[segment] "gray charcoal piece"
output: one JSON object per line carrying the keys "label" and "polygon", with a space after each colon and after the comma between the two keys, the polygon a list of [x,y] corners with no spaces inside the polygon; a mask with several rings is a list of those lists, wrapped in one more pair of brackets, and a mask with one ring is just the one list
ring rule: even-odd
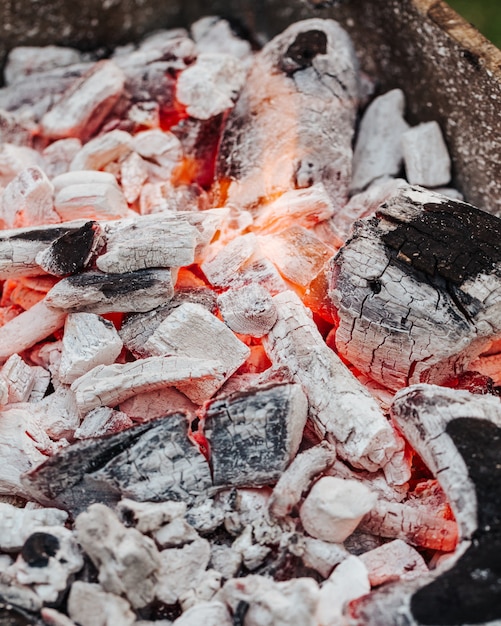
{"label": "gray charcoal piece", "polygon": [[409,130],[402,135],[402,147],[408,183],[432,187],[436,187],[449,184],[451,177],[451,160],[439,124],[434,121],[421,124]]}
{"label": "gray charcoal piece", "polygon": [[205,433],[210,443],[214,486],[257,486],[276,481],[297,451],[307,416],[307,401],[300,385],[287,383],[236,394],[213,402],[207,409]]}
{"label": "gray charcoal piece", "polygon": [[171,500],[192,502],[205,495],[212,485],[208,464],[203,456],[187,437],[187,422],[184,415],[178,414],[149,422],[109,436],[81,441],[61,450],[24,477],[24,483],[36,499],[55,504],[74,513],[82,511],[89,505],[97,502],[114,505],[124,496],[140,501],[160,501]]}

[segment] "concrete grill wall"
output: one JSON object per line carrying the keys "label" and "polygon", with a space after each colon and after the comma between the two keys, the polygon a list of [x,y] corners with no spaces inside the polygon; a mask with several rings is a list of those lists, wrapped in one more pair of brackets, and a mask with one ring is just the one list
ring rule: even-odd
{"label": "concrete grill wall", "polygon": [[365,70],[378,77],[378,90],[382,92],[399,85],[406,93],[409,119],[414,122],[436,119],[444,130],[454,163],[455,183],[469,202],[501,217],[501,53],[441,0],[320,0],[211,0],[172,1],[160,0],[91,0],[76,4],[67,0],[4,0],[0,5],[0,64],[14,45],[69,45],[88,50],[98,47],[111,48],[116,45],[140,38],[143,34],[157,28],[189,24],[200,15],[217,14],[234,18],[251,31],[264,38],[278,32],[294,20],[315,16],[332,17],[339,20],[352,34]]}

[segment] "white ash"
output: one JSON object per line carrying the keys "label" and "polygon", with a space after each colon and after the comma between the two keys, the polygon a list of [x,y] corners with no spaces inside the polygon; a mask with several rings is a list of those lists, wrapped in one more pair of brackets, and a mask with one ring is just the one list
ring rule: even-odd
{"label": "white ash", "polygon": [[63,67],[78,63],[81,59],[81,53],[77,50],[73,48],[51,45],[42,47],[36,46],[19,46],[12,49],[9,53],[4,70],[4,80],[7,85],[11,85],[22,80],[31,73],[41,72],[55,68]]}
{"label": "white ash", "polygon": [[78,427],[74,432],[73,437],[76,439],[85,439],[99,437],[126,429],[131,427],[135,424],[126,413],[107,407],[97,407],[86,414]]}
{"label": "white ash", "polygon": [[200,533],[206,534],[214,531],[224,522],[225,514],[224,508],[215,503],[215,501],[211,498],[207,498],[203,503],[192,506],[187,513],[186,518],[189,523]]}
{"label": "white ash", "polygon": [[353,158],[353,175],[351,185],[353,191],[360,191],[369,185],[374,180],[385,175],[397,175],[402,165],[403,158],[402,145],[402,135],[410,128],[403,118],[405,99],[403,92],[399,89],[395,89],[377,98],[368,106],[360,125]]}
{"label": "white ash", "polygon": [[77,138],[70,137],[55,141],[45,148],[42,153],[44,164],[43,168],[48,177],[52,179],[59,175],[69,171],[72,160],[82,147],[82,142]]}
{"label": "white ash", "polygon": [[228,609],[222,602],[213,601],[211,602],[201,602],[190,608],[186,611],[177,619],[173,622],[173,626],[200,626],[201,623],[205,626],[232,626],[234,622]]}
{"label": "white ash", "polygon": [[332,217],[336,212],[323,183],[316,183],[309,187],[291,190],[285,192],[276,199],[267,204],[263,204],[259,209],[253,222],[253,230],[268,234],[277,233],[293,224],[310,228],[323,221]]}
{"label": "white ash", "polygon": [[33,390],[35,383],[36,369],[30,366],[16,353],[6,361],[0,371],[7,384],[8,392],[8,403],[24,402],[28,401]]}
{"label": "white ash", "polygon": [[42,600],[36,593],[26,586],[18,584],[12,576],[8,572],[5,574],[0,574],[0,593],[2,598],[2,602],[8,605],[10,604],[19,609],[24,609],[27,611],[34,613],[40,611],[42,604]]}
{"label": "white ash", "polygon": [[4,502],[0,502],[0,549],[6,551],[19,551],[22,547],[25,541],[30,535],[41,527],[48,526],[64,525],[68,517],[67,512],[53,508],[41,508],[37,509],[19,508]]}
{"label": "white ash", "polygon": [[5,377],[0,373],[0,407],[8,403],[9,393],[9,388],[8,383]]}
{"label": "white ash", "polygon": [[154,129],[137,132],[132,138],[132,147],[143,158],[165,168],[167,179],[176,165],[178,165],[183,155],[182,146],[180,140],[171,132],[165,132],[158,129]]}
{"label": "white ash", "polygon": [[66,615],[60,612],[53,608],[46,607],[42,607],[40,614],[43,621],[47,626],[76,626],[75,622]]}
{"label": "white ash", "polygon": [[173,387],[168,387],[160,389],[138,394],[120,403],[120,410],[130,417],[134,422],[139,423],[162,417],[166,415],[180,412],[195,417],[197,411],[199,406],[191,401],[182,393]]}
{"label": "white ash", "polygon": [[113,107],[122,93],[124,87],[125,77],[122,71],[111,61],[106,60],[97,63],[64,93],[63,97],[42,117],[41,128],[46,136],[57,139],[74,135],[85,140],[97,129],[108,113]]}
{"label": "white ash", "polygon": [[276,321],[277,315],[271,296],[265,288],[258,284],[251,284],[237,289],[229,289],[218,296],[217,302],[224,321],[235,333],[246,334],[255,337],[261,337],[267,334]]}
{"label": "white ash", "polygon": [[132,136],[127,132],[120,130],[114,130],[92,139],[83,145],[79,152],[75,156],[70,165],[70,171],[91,170],[103,170],[111,161],[116,161],[127,156],[132,151]]}
{"label": "white ash", "polygon": [[317,622],[323,626],[336,626],[342,622],[344,606],[350,601],[370,593],[370,584],[367,569],[361,560],[355,556],[350,556],[336,567],[330,576],[322,585],[318,597],[318,604],[315,615]]}
{"label": "white ash", "polygon": [[219,572],[227,580],[228,580],[236,576],[241,566],[242,560],[242,554],[231,547],[224,544],[213,544],[211,547],[210,567]]}
{"label": "white ash", "polygon": [[276,626],[317,626],[313,616],[317,604],[319,591],[317,583],[311,578],[299,578],[284,582],[277,582],[261,576],[251,575],[244,578],[228,580],[216,598],[219,598],[229,605],[234,615],[240,610],[241,603],[247,603],[248,609],[245,613],[245,626],[265,626],[269,624]]}
{"label": "white ash", "polygon": [[95,183],[85,183],[73,184],[63,187],[57,194],[54,201],[55,210],[62,221],[69,221],[75,219],[116,219],[127,216],[129,212],[128,206],[121,190],[114,184],[93,182]]}
{"label": "white ash", "polygon": [[7,186],[0,197],[0,224],[7,228],[22,227],[26,225],[38,225],[59,223],[61,219],[54,209],[53,194],[53,186],[44,172],[39,167],[32,167],[22,170]]}
{"label": "white ash", "polygon": [[81,626],[117,626],[132,626],[136,620],[136,615],[131,609],[129,602],[115,594],[104,591],[101,585],[77,581],[72,584],[68,600],[68,612],[70,617]]}
{"label": "white ash", "polygon": [[190,31],[199,52],[222,53],[229,54],[241,59],[245,59],[249,57],[252,52],[250,43],[234,34],[228,21],[217,16],[207,16],[198,20],[191,25]]}
{"label": "white ash", "polygon": [[148,179],[148,168],[146,163],[136,152],[132,152],[120,161],[120,177],[121,185],[125,198],[129,204],[133,204],[140,196],[144,184]]}
{"label": "white ash", "polygon": [[186,388],[188,384],[195,386],[198,380],[213,379],[218,380],[221,376],[222,367],[220,361],[181,357],[160,356],[147,358],[129,363],[97,366],[76,380],[72,385],[79,410],[83,414],[99,406],[114,406],[138,393],[155,390],[171,386]]}
{"label": "white ash", "polygon": [[195,606],[212,600],[221,588],[223,580],[222,576],[218,571],[209,569],[206,570],[198,581],[196,586],[192,587],[182,594],[179,600],[180,605],[183,611],[186,611]]}
{"label": "white ash", "polygon": [[428,568],[423,558],[419,552],[400,539],[396,539],[377,548],[360,555],[360,559],[367,568],[371,586],[376,586],[393,580],[417,578],[429,572]]}
{"label": "white ash", "polygon": [[61,526],[47,527],[41,526],[26,539],[20,555],[13,567],[17,579],[21,584],[30,585],[45,603],[56,602],[62,593],[66,590],[70,577],[82,569],[84,562],[80,549],[71,530]]}
{"label": "white ash", "polygon": [[66,386],[61,385],[53,393],[49,394],[34,407],[31,407],[31,411],[39,420],[42,427],[49,437],[54,440],[58,440],[71,439],[80,423],[75,397],[72,391]]}
{"label": "white ash", "polygon": [[174,548],[181,547],[186,544],[195,541],[199,536],[197,532],[188,523],[183,517],[177,517],[165,524],[153,533],[153,537],[157,545],[162,549],[169,548]]}
{"label": "white ash", "polygon": [[269,501],[269,510],[272,517],[280,518],[290,514],[293,509],[300,501],[303,493],[307,491],[315,477],[326,470],[335,460],[335,448],[327,442],[322,443],[298,454],[283,473],[274,488]]}
{"label": "white ash", "polygon": [[335,566],[340,563],[348,557],[350,553],[342,544],[338,544],[311,537],[303,536],[301,542],[301,557],[304,564],[320,573],[323,577],[327,578],[332,572]]}
{"label": "white ash", "polygon": [[249,571],[253,571],[263,564],[271,551],[271,547],[266,545],[262,545],[254,540],[253,531],[253,527],[249,524],[232,544],[232,550],[241,556],[242,562]]}
{"label": "white ash", "polygon": [[197,359],[211,359],[221,364],[220,374],[215,376],[212,380],[190,381],[186,383],[178,382],[174,385],[194,402],[200,404],[211,397],[222,385],[226,379],[238,369],[250,354],[248,347],[235,337],[225,324],[213,315],[203,306],[193,303],[185,303],[174,310],[158,327],[149,338],[145,345],[145,349],[153,356],[176,356]]}
{"label": "white ash", "polygon": [[102,504],[93,504],[75,520],[75,528],[78,541],[99,571],[99,581],[104,590],[119,595],[125,595],[134,608],[140,608],[150,603],[154,598],[162,561],[153,541],[135,529],[123,526],[113,512]]}
{"label": "white ash", "polygon": [[98,365],[109,365],[113,364],[122,350],[123,344],[113,324],[94,313],[81,313],[73,313],[68,316],[65,322],[60,365],[59,378],[64,384],[71,384],[78,378]]}
{"label": "white ash", "polygon": [[180,102],[185,105],[189,115],[198,119],[208,119],[227,110],[232,107],[244,83],[246,72],[242,63],[236,58],[228,54],[203,52],[198,55],[196,62],[181,73],[177,83],[177,97]]}
{"label": "white ash", "polygon": [[117,506],[117,510],[123,521],[129,525],[133,524],[136,529],[143,533],[150,533],[161,529],[163,526],[183,517],[186,513],[187,505],[183,502],[167,501],[159,503],[149,502],[139,502],[129,499],[122,499]]}
{"label": "white ash", "polygon": [[[278,315],[278,321],[264,340],[263,344],[272,362],[285,368],[293,378],[303,385],[310,404],[310,416],[317,430],[322,437],[326,436],[335,443],[337,452],[355,466],[373,471],[386,464],[397,449],[396,440],[390,425],[380,411],[376,402],[339,359],[335,353],[326,346],[307,309],[296,295],[289,291],[274,297]],[[307,351],[302,346],[308,346]]]}
{"label": "white ash", "polygon": [[315,483],[302,505],[300,511],[300,517],[304,528],[313,537],[334,543],[342,543],[355,529],[366,513],[372,509],[378,497],[360,482],[326,476],[321,478]]}
{"label": "white ash", "polygon": [[0,145],[0,185],[5,186],[20,173],[27,168],[32,167],[43,167],[43,162],[39,153],[33,149],[25,146],[19,146],[9,143],[4,143]]}
{"label": "white ash", "polygon": [[76,171],[68,171],[60,174],[54,177],[51,182],[54,187],[54,191],[56,195],[63,189],[70,186],[77,185],[107,184],[114,186],[118,189],[119,187],[115,176],[107,172],[92,170],[80,170]]}
{"label": "white ash", "polygon": [[402,148],[404,156],[406,174],[409,183],[421,185],[428,187],[437,187],[446,185],[450,182],[451,174],[451,160],[440,127],[436,121],[421,124],[409,130],[402,135]]}
{"label": "white ash", "polygon": [[160,568],[158,574],[158,581],[155,592],[157,598],[167,604],[174,604],[190,589],[195,588],[202,579],[210,559],[210,543],[205,539],[200,538],[180,548],[171,548],[163,550],[159,553],[160,561]]}

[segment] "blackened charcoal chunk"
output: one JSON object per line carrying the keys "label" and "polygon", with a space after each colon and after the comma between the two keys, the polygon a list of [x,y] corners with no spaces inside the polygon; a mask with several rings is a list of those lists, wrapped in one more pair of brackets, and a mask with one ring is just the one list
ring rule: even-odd
{"label": "blackened charcoal chunk", "polygon": [[4,604],[0,603],[0,626],[41,626],[41,623],[34,615],[12,606],[8,604]]}
{"label": "blackened charcoal chunk", "polygon": [[256,389],[214,401],[207,410],[205,433],[210,443],[213,472],[213,481],[216,486],[254,486],[266,484],[277,480],[297,450],[299,445],[306,420],[307,402],[300,385],[294,384],[282,384],[266,388]]}
{"label": "blackened charcoal chunk", "polygon": [[57,537],[46,532],[35,532],[27,538],[21,551],[21,555],[26,563],[32,567],[46,567],[49,562],[49,557],[54,556],[59,549],[60,543]]}
{"label": "blackened charcoal chunk", "polygon": [[288,48],[285,54],[283,71],[291,72],[291,60],[295,66],[293,71],[311,66],[314,58],[319,54],[326,54],[327,50],[327,35],[321,30],[314,29],[304,32],[300,32],[292,44]]}
{"label": "blackened charcoal chunk", "polygon": [[[426,202],[422,205],[419,214],[410,219],[399,224],[396,228],[385,233],[382,238],[385,244],[397,253],[397,259],[430,276],[440,276],[458,286],[466,279],[491,270],[501,259],[501,248],[499,244],[501,237],[501,220],[466,203],[450,200],[441,202]],[[382,216],[386,216],[384,204],[380,212]]]}
{"label": "blackened charcoal chunk", "polygon": [[95,222],[89,221],[81,227],[75,230],[71,230],[56,239],[49,248],[36,258],[39,263],[47,272],[58,276],[62,276],[79,272],[83,270],[89,261],[90,257],[95,246],[96,230],[96,226]]}
{"label": "blackened charcoal chunk", "polygon": [[447,430],[467,465],[469,476],[475,485],[478,507],[478,528],[473,537],[472,544],[452,568],[415,593],[411,600],[411,610],[414,617],[420,624],[434,625],[479,624],[501,619],[501,466],[499,462],[501,455],[501,429],[490,421],[474,418],[460,418],[448,423]]}
{"label": "blackened charcoal chunk", "polygon": [[140,501],[182,500],[191,501],[204,494],[212,486],[208,465],[205,459],[187,437],[187,421],[184,415],[178,414],[149,422],[112,435],[78,442],[58,452],[24,478],[26,485],[39,500],[51,502],[74,513],[84,510],[88,505],[98,502],[113,505],[125,496]]}

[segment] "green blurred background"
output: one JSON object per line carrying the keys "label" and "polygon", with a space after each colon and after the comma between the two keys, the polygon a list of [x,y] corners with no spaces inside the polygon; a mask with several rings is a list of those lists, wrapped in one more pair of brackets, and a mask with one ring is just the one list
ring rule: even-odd
{"label": "green blurred background", "polygon": [[448,4],[475,26],[481,32],[498,47],[501,48],[501,0],[446,0]]}

